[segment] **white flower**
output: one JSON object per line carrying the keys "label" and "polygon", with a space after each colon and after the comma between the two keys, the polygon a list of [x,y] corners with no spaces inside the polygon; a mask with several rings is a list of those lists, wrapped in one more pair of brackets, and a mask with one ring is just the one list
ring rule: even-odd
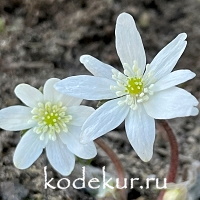
{"label": "white flower", "polygon": [[120,72],[111,66],[103,63],[93,57],[86,55],[81,56],[80,60],[85,66],[94,76],[85,76],[85,75],[70,77],[60,81],[55,86],[58,91],[76,97],[91,100],[113,99],[104,104],[99,108],[87,119],[82,128],[83,132],[80,139],[84,143],[91,141],[99,137],[115,128],[125,120],[126,133],[131,144],[138,155],[144,161],[149,161],[153,153],[153,145],[155,138],[155,119],[167,119],[186,116],[193,116],[198,114],[198,109],[194,106],[198,106],[198,102],[196,98],[186,91],[175,86],[193,78],[195,74],[189,70],[179,70],[171,72],[185,49],[187,43],[185,40],[187,35],[185,33],[179,34],[176,38],[160,51],[150,64],[146,64],[146,59],[144,49],[141,38],[132,17],[126,13],[121,13],[117,20],[115,33],[116,35],[116,48],[124,70],[124,74]]}
{"label": "white flower", "polygon": [[74,168],[75,162],[75,155],[84,159],[89,159],[96,156],[96,148],[93,142],[90,142],[86,144],[80,144],[79,139],[82,125],[87,118],[89,116],[93,113],[94,109],[90,107],[80,105],[82,99],[62,95],[55,90],[52,86],[60,80],[52,77],[44,85],[43,93],[27,84],[20,84],[15,89],[15,93],[20,100],[28,106],[13,106],[0,110],[0,128],[11,131],[28,130],[21,139],[14,154],[14,164],[17,168],[22,169],[30,167],[33,163],[41,154],[44,148],[46,148],[47,157],[52,166],[60,173],[63,175],[69,175]]}

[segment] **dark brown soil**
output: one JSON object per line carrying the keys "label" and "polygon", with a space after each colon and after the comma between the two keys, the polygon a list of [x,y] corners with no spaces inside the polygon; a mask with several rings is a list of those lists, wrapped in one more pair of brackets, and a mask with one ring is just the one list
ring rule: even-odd
{"label": "dark brown soil", "polygon": [[[148,63],[152,60],[156,53],[178,34],[185,31],[188,35],[188,45],[185,52],[177,65],[175,69],[190,69],[197,74],[195,79],[186,83],[181,86],[189,91],[199,99],[200,81],[200,17],[199,13],[200,7],[200,0],[96,0],[92,1],[86,0],[36,0],[32,1],[24,0],[0,0],[0,108],[2,108],[20,103],[13,93],[14,89],[17,84],[24,82],[38,88],[49,78],[53,77],[62,78],[73,75],[90,74],[79,62],[79,57],[83,54],[89,54],[120,69],[121,65],[115,49],[114,29],[117,16],[124,11],[130,13],[135,19],[145,47]],[[20,138],[20,133],[0,130],[0,200],[30,200],[37,199],[62,200],[95,199],[88,191],[71,189],[65,190],[44,190],[44,178],[43,167],[47,164],[45,155],[41,156],[33,166],[26,170],[19,170],[15,168],[12,161],[13,153]],[[165,178],[169,164],[169,147],[165,138],[160,136],[162,131],[158,131],[152,160],[147,163],[142,162],[131,147],[126,137],[123,124],[119,128],[103,137],[108,144],[118,155],[125,169],[127,177],[140,178],[136,188],[128,191],[128,199],[153,200],[159,193],[153,187],[147,190],[138,187],[145,184],[145,178],[150,177]],[[200,116],[169,120],[174,129],[180,145],[179,149],[180,153],[179,180],[195,160],[200,160]],[[106,171],[115,175],[113,165],[100,149],[99,154],[92,163],[96,169],[106,165]],[[58,180],[61,176],[48,165],[48,175]],[[69,178],[77,177],[74,172]],[[90,105],[95,105],[94,103],[86,102]]]}

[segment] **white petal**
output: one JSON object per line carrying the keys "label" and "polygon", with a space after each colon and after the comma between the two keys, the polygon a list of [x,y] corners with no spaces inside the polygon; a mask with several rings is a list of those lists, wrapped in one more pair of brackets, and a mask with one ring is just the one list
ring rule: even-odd
{"label": "white petal", "polygon": [[195,97],[185,90],[176,87],[172,87],[172,88],[164,90],[161,91],[156,93],[146,102],[144,104],[146,112],[152,117],[156,119],[169,119],[178,117],[191,116],[198,114],[197,112],[197,108],[194,107],[198,105],[198,103],[199,103]]}
{"label": "white petal", "polygon": [[135,62],[133,61],[137,61],[138,66],[143,74],[143,70],[144,71],[146,63],[146,58],[144,49],[142,41],[139,33],[136,27],[134,20],[131,15],[130,15],[126,13],[121,13],[117,19],[115,32],[116,38],[116,49],[122,64],[127,63],[131,68]]}
{"label": "white petal", "polygon": [[172,72],[169,74],[165,76],[155,83],[153,89],[154,91],[158,91],[170,88],[171,87],[172,87],[185,82],[195,77],[196,75],[196,74],[189,70],[179,70]]}
{"label": "white petal", "polygon": [[121,98],[117,98],[119,99],[112,100],[105,103],[101,106],[87,119],[82,128],[83,132],[81,135],[81,141],[82,143],[86,143],[92,141],[110,131],[114,129],[122,123],[127,115],[129,110],[129,107],[125,105],[118,105],[118,100],[119,102]]}
{"label": "white petal", "polygon": [[59,138],[55,141],[49,141],[46,148],[47,157],[53,168],[57,171],[64,176],[66,176],[70,174],[74,168],[75,162],[75,157],[68,149],[66,145],[62,143],[62,142]]}
{"label": "white petal", "polygon": [[33,107],[37,106],[38,101],[39,102],[42,102],[43,100],[43,94],[37,89],[27,84],[19,84],[15,89],[15,91],[14,91],[16,95],[22,102],[28,106],[33,108]]}
{"label": "white petal", "polygon": [[118,70],[109,65],[104,63],[93,57],[89,55],[83,55],[80,57],[80,61],[86,68],[88,70],[95,76],[100,77],[107,78],[112,80],[113,70],[118,72],[119,74],[120,72]]}
{"label": "white petal", "polygon": [[181,33],[183,34],[180,34],[172,41],[159,52],[153,60],[145,73],[149,73],[152,74],[154,79],[157,80],[158,80],[171,72],[175,66],[185,49],[187,43],[185,40],[187,36],[186,33]]}
{"label": "white petal", "polygon": [[64,95],[62,94],[59,99],[57,97],[57,101],[61,101],[63,104],[64,105],[68,107],[69,106],[79,106],[81,103],[83,99],[78,98],[66,95]]}
{"label": "white petal", "polygon": [[95,111],[94,108],[86,106],[71,106],[73,107],[68,107],[67,112],[68,114],[72,116],[72,121],[70,121],[70,124],[73,125],[78,126],[82,126],[86,119]]}
{"label": "white petal", "polygon": [[44,146],[44,141],[39,139],[39,135],[34,132],[33,133],[33,129],[28,130],[25,134],[21,139],[14,153],[13,161],[15,166],[20,169],[25,169],[31,166],[41,154],[43,150]]}
{"label": "white petal", "polygon": [[81,127],[73,126],[69,126],[69,132],[65,133],[63,132],[59,134],[60,137],[63,142],[64,143],[66,144],[69,150],[77,156],[84,159],[90,159],[96,156],[97,152],[96,148],[93,142],[90,142],[86,144],[82,144],[80,143],[80,139]]}
{"label": "white petal", "polygon": [[194,107],[191,109],[191,116],[196,116],[200,113],[199,112],[198,108]]}
{"label": "white petal", "polygon": [[144,106],[138,106],[138,110],[131,110],[125,120],[125,126],[127,134],[127,136],[132,146],[138,155],[144,162],[148,162],[152,157],[153,153],[153,146],[155,138],[155,121],[152,117],[148,116],[143,107]]}
{"label": "white petal", "polygon": [[111,90],[110,87],[112,85],[116,86],[116,82],[108,79],[106,78],[97,77],[85,75],[81,75],[79,76],[75,76],[69,77],[63,80],[62,80],[55,84],[55,88],[59,91],[65,94],[84,99],[91,100],[96,100],[109,99],[117,97],[115,93],[115,91]]}
{"label": "white petal", "polygon": [[61,80],[56,78],[52,78],[48,80],[47,80],[44,86],[44,91],[43,89],[44,94],[44,98],[47,102],[48,101],[56,103],[61,102],[66,106],[79,106],[82,101],[82,99],[77,98],[66,95],[64,95],[56,90],[54,87],[54,85]]}
{"label": "white petal", "polygon": [[56,101],[56,97],[59,95],[62,95],[56,91],[53,86],[54,86],[54,84],[58,82],[61,79],[54,78],[50,78],[52,79],[48,79],[44,85],[44,87],[43,92],[45,101],[55,102]]}
{"label": "white petal", "polygon": [[11,106],[0,110],[0,127],[3,129],[11,131],[16,131],[28,129],[34,126],[35,124],[35,122],[28,121],[32,118],[31,110],[33,109],[23,106]]}

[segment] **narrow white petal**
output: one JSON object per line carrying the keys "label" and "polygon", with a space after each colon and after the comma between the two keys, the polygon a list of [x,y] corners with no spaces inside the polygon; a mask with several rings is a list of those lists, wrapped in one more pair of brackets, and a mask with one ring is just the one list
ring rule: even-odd
{"label": "narrow white petal", "polygon": [[86,119],[95,111],[94,108],[86,106],[70,106],[72,107],[68,107],[67,112],[68,114],[72,116],[72,121],[70,121],[70,124],[73,125],[78,126],[82,126]]}
{"label": "narrow white petal", "polygon": [[59,101],[63,103],[63,105],[68,106],[66,107],[73,106],[79,106],[81,103],[83,99],[78,98],[62,94],[61,97],[60,95],[58,99],[57,97],[57,102],[59,102]]}
{"label": "narrow white petal", "polygon": [[56,91],[53,86],[54,86],[54,84],[58,82],[61,79],[54,78],[50,78],[52,79],[49,79],[45,82],[43,92],[44,96],[44,100],[46,101],[55,102],[55,98],[60,95],[62,95]]}
{"label": "narrow white petal", "polygon": [[145,162],[147,162],[152,158],[153,152],[153,146],[155,138],[155,121],[152,117],[148,116],[143,107],[144,106],[138,106],[138,109],[133,111],[133,110],[130,111],[126,119],[125,120],[125,125],[127,136],[132,146],[136,152],[139,157]]}
{"label": "narrow white petal", "polygon": [[85,66],[87,70],[91,72],[94,76],[100,77],[107,78],[112,80],[113,70],[119,73],[121,73],[118,70],[111,66],[102,62],[95,58],[89,55],[82,55],[80,58],[80,62]]}
{"label": "narrow white petal", "polygon": [[15,89],[14,91],[16,95],[22,102],[28,106],[33,108],[33,107],[37,106],[38,101],[39,102],[42,102],[43,100],[43,94],[37,89],[27,84],[19,84]]}
{"label": "narrow white petal", "polygon": [[168,89],[160,91],[156,93],[146,102],[144,104],[145,109],[148,114],[152,117],[156,119],[169,119],[179,117],[189,116],[197,114],[197,109],[193,108],[199,103],[195,97],[185,90],[175,87],[173,87]]}
{"label": "narrow white petal", "polygon": [[31,166],[41,154],[43,150],[44,146],[44,140],[40,140],[39,137],[39,135],[34,132],[33,133],[33,129],[28,130],[25,134],[21,139],[14,153],[13,161],[15,166],[20,169],[25,169]]}
{"label": "narrow white petal", "polygon": [[83,131],[81,135],[81,141],[82,143],[86,143],[92,141],[101,136],[114,129],[122,123],[127,115],[129,110],[129,107],[125,105],[118,105],[118,101],[119,102],[121,98],[117,99],[115,99],[105,103],[101,106],[91,115],[90,116],[83,125],[82,129]]}
{"label": "narrow white petal", "polygon": [[32,118],[31,110],[33,109],[23,106],[11,106],[0,110],[0,127],[3,129],[11,131],[16,131],[28,129],[34,126],[35,124],[35,122],[28,121]]}
{"label": "narrow white petal", "polygon": [[70,95],[75,97],[90,100],[96,100],[109,99],[117,97],[115,93],[115,91],[111,90],[110,87],[112,85],[116,85],[116,82],[108,79],[107,78],[97,77],[85,75],[82,75],[78,76],[73,76],[62,80],[55,84],[55,88],[59,91],[64,94]]}
{"label": "narrow white petal", "polygon": [[77,156],[84,159],[90,159],[96,156],[97,152],[96,148],[94,144],[94,142],[90,142],[86,144],[82,144],[80,143],[80,139],[81,127],[73,126],[69,126],[69,132],[65,133],[63,132],[59,135],[61,139],[67,146],[69,150]]}
{"label": "narrow white petal", "polygon": [[149,73],[152,74],[154,79],[157,80],[158,80],[171,72],[175,66],[185,49],[187,44],[187,40],[186,42],[185,40],[187,37],[186,33],[181,33],[173,40],[159,52],[153,60],[145,73]]}
{"label": "narrow white petal", "polygon": [[82,99],[81,99],[66,95],[64,95],[56,90],[54,87],[54,85],[61,80],[56,78],[52,78],[48,80],[47,80],[44,86],[44,90],[43,91],[44,95],[44,99],[47,101],[49,101],[55,103],[61,102],[66,106],[79,106],[82,101]]}
{"label": "narrow white petal", "polygon": [[115,32],[116,38],[116,49],[122,64],[127,63],[131,68],[133,65],[136,60],[141,71],[142,72],[144,71],[146,63],[146,58],[144,49],[142,41],[139,33],[136,27],[134,20],[131,15],[130,15],[126,13],[121,13],[117,19]]}
{"label": "narrow white petal", "polygon": [[196,75],[196,74],[189,70],[179,70],[172,72],[169,74],[165,76],[155,83],[153,89],[154,91],[158,91],[170,88],[171,87],[172,87],[185,82],[195,77]]}
{"label": "narrow white petal", "polygon": [[50,140],[47,145],[46,150],[47,157],[53,168],[57,171],[64,176],[68,176],[71,173],[74,168],[75,162],[75,158],[74,154],[72,154],[64,143],[58,138],[56,141],[52,141]]}

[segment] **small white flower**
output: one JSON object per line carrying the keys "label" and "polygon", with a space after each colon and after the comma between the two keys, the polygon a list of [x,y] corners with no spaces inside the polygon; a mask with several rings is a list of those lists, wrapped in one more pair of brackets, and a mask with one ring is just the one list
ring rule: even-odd
{"label": "small white flower", "polygon": [[52,166],[60,173],[63,175],[69,175],[74,168],[75,162],[75,155],[84,159],[89,159],[96,156],[96,148],[93,142],[90,142],[85,145],[80,143],[79,139],[81,131],[81,127],[84,122],[94,111],[94,109],[90,107],[80,105],[82,99],[62,95],[55,90],[53,86],[60,79],[52,78],[47,80],[44,86],[43,93],[27,84],[20,84],[15,89],[15,93],[20,100],[28,106],[13,106],[0,110],[0,128],[11,131],[28,130],[21,139],[14,154],[14,164],[17,168],[22,169],[29,168],[41,154],[44,148],[46,148],[47,157]]}
{"label": "small white flower", "polygon": [[128,13],[121,13],[117,20],[115,33],[116,35],[116,48],[124,70],[124,74],[109,65],[103,63],[93,57],[86,55],[81,56],[80,60],[85,66],[94,76],[76,76],[67,78],[59,82],[55,85],[56,89],[61,92],[72,96],[90,100],[114,99],[105,103],[92,114],[83,125],[81,139],[83,143],[91,141],[99,137],[115,128],[125,120],[126,133],[131,144],[139,156],[144,161],[149,161],[153,153],[153,145],[155,138],[155,119],[167,119],[186,116],[193,116],[198,114],[198,110],[195,106],[199,105],[197,99],[188,92],[175,86],[193,78],[195,74],[189,70],[179,70],[171,72],[185,49],[187,43],[185,40],[187,36],[185,33],[179,34],[176,38],[160,51],[150,64],[146,64],[146,57],[142,41],[133,18]]}

